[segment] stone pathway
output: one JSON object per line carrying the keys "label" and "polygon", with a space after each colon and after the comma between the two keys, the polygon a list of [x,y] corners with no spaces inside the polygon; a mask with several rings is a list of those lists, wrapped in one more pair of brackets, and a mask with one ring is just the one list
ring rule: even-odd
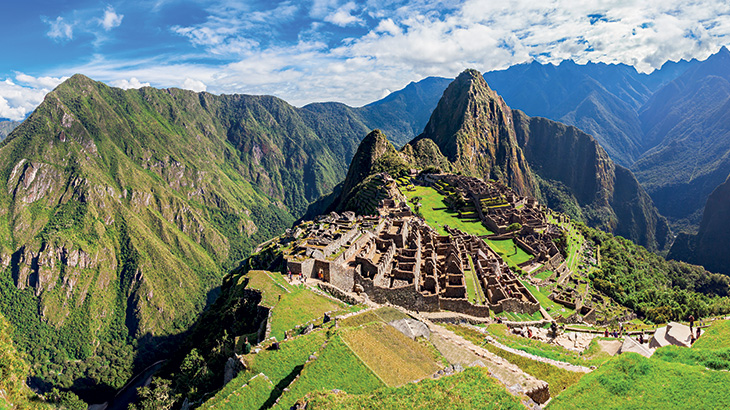
{"label": "stone pathway", "polygon": [[[440,345],[445,348],[445,353],[458,360],[469,360],[471,355],[478,357],[480,362],[489,370],[490,374],[504,384],[509,390],[524,394],[538,403],[545,403],[549,398],[548,383],[526,373],[517,366],[485,349],[469,341],[445,328],[434,323],[422,316],[410,313],[427,325],[432,333],[432,340],[436,340],[436,344]],[[450,348],[444,343],[450,344],[455,347]]]}
{"label": "stone pathway", "polygon": [[[488,342],[493,345],[501,349],[514,354],[540,362],[546,363],[570,371],[588,373],[593,370],[588,367],[582,366],[555,360],[532,354],[516,349],[509,347],[498,342],[493,338],[489,337]],[[469,327],[482,333],[484,333],[484,329],[474,326],[469,325]]]}

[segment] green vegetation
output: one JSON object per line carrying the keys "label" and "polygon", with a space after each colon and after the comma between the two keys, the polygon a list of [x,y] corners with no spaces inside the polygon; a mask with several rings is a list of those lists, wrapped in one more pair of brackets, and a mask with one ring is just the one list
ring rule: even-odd
{"label": "green vegetation", "polygon": [[49,408],[26,386],[25,381],[30,373],[30,367],[22,358],[21,354],[16,348],[11,338],[12,330],[10,325],[6,319],[0,314],[0,393],[0,409],[40,409]]}
{"label": "green vegetation", "polygon": [[514,240],[510,239],[504,240],[486,240],[487,244],[493,249],[513,268],[518,269],[517,265],[525,262],[531,259],[533,257],[525,252],[525,251],[515,244]]}
{"label": "green vegetation", "polygon": [[706,409],[718,409],[730,407],[730,398],[727,394],[727,387],[730,382],[730,373],[706,369],[702,367],[664,361],[658,358],[648,358],[632,353],[625,353],[614,358],[596,370],[586,375],[577,383],[555,398],[548,406],[550,410],[573,409]]}
{"label": "green vegetation", "polygon": [[457,212],[449,211],[442,195],[437,192],[434,188],[421,186],[415,186],[413,190],[402,190],[403,193],[409,200],[415,197],[420,197],[421,206],[420,211],[427,223],[441,235],[447,235],[444,226],[448,226],[459,229],[468,233],[481,236],[492,234],[480,221],[467,221],[459,218]]}
{"label": "green vegetation", "polygon": [[336,389],[342,390],[352,394],[358,394],[369,393],[386,385],[352,352],[342,340],[340,335],[335,335],[329,342],[317,359],[304,367],[299,377],[281,397],[279,402],[273,409],[288,410],[299,399],[312,392]]}
{"label": "green vegetation", "polygon": [[439,409],[448,410],[455,409],[477,409],[494,410],[523,409],[522,405],[518,399],[508,393],[503,386],[490,377],[486,369],[478,367],[471,367],[458,374],[434,380],[428,379],[396,388],[383,388],[370,395],[360,395],[337,393],[315,393],[309,397],[308,409],[346,410],[365,409],[389,410],[404,409],[422,410]]}
{"label": "green vegetation", "polygon": [[256,395],[259,400],[255,401],[250,398],[245,398],[248,409],[269,408],[282,393],[283,389],[287,387],[301,371],[309,356],[318,352],[326,341],[327,337],[327,331],[316,331],[304,336],[300,336],[280,344],[280,350],[263,350],[256,354],[245,355],[245,358],[248,368],[242,372],[211,399],[204,403],[201,407],[205,409],[220,408],[243,408],[235,406],[244,404],[237,401],[230,403],[231,399],[244,393],[239,391],[243,385],[248,384],[251,379],[260,373],[264,374],[273,387],[271,394],[263,394],[262,390],[267,390],[267,384],[261,380],[257,382],[255,390],[261,393]]}
{"label": "green vegetation", "polygon": [[261,305],[271,307],[271,335],[278,340],[284,340],[284,332],[294,328],[322,318],[325,312],[330,312],[334,315],[345,313],[353,309],[340,302],[313,292],[302,285],[297,286],[289,285],[281,274],[264,271],[251,271],[246,276],[248,280],[248,288],[260,290],[262,294]]}
{"label": "green vegetation", "polygon": [[[202,406],[200,408],[213,409],[226,409],[257,410],[267,401],[274,391],[274,385],[262,372],[252,377],[248,382],[237,389],[224,396],[220,394]],[[233,383],[238,381],[234,379]],[[218,398],[220,396],[226,399]]]}
{"label": "green vegetation", "polygon": [[730,280],[727,276],[710,273],[700,267],[674,261],[669,261],[624,238],[614,236],[585,226],[581,224],[579,228],[585,237],[596,246],[600,246],[601,258],[601,268],[590,272],[593,287],[603,292],[622,305],[634,310],[638,314],[656,323],[685,319],[692,315],[696,317],[706,317],[730,312],[729,286]]}
{"label": "green vegetation", "polygon": [[708,328],[704,329],[704,333],[701,336],[693,345],[693,349],[702,349],[711,350],[722,349],[730,347],[730,320],[715,320]]}
{"label": "green vegetation", "polygon": [[516,365],[525,372],[541,380],[548,382],[551,397],[555,397],[566,388],[578,382],[584,373],[573,372],[545,363],[530,359],[501,349],[484,341],[484,335],[478,331],[461,326],[453,325],[445,325],[448,329],[477,345],[481,346],[493,353]]}
{"label": "green vegetation", "polygon": [[568,317],[575,313],[575,310],[557,303],[552,300],[548,297],[552,292],[543,287],[538,288],[527,281],[522,281],[522,283],[538,301],[543,308],[546,309],[551,316],[555,317],[559,316]]}

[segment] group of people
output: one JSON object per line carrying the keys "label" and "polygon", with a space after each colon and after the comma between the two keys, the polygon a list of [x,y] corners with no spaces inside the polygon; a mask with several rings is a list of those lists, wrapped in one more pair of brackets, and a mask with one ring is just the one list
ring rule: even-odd
{"label": "group of people", "polygon": [[[297,277],[296,279],[301,283],[303,284],[306,283],[307,277],[300,272],[300,273],[296,275]],[[291,271],[292,270],[288,270],[287,273],[289,282],[293,284],[294,276]]]}

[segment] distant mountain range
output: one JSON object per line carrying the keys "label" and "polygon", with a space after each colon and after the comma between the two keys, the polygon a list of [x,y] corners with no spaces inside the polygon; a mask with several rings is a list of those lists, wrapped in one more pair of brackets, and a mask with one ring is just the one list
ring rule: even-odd
{"label": "distant mountain range", "polygon": [[[489,86],[502,96],[507,104],[532,116],[544,117],[577,127],[594,137],[616,163],[631,169],[652,198],[660,213],[668,218],[676,229],[693,231],[698,226],[706,198],[730,173],[730,123],[725,117],[730,114],[730,52],[724,47],[704,61],[668,62],[650,74],[638,73],[633,67],[621,64],[589,63],[581,66],[569,60],[556,65],[533,62],[514,66],[504,70],[488,72],[483,74]],[[408,105],[413,91],[402,90],[394,93],[387,98],[392,110],[403,113],[404,123],[413,124],[413,131],[426,126],[426,122],[408,114],[408,110],[401,108]],[[408,87],[421,90],[417,100],[424,107],[437,100],[423,96],[425,92],[441,93],[448,83],[443,79],[429,78]],[[393,141],[397,145],[404,144],[402,126]]]}
{"label": "distant mountain range", "polygon": [[5,139],[9,133],[18,126],[21,122],[3,119],[1,120],[0,121],[0,142]]}

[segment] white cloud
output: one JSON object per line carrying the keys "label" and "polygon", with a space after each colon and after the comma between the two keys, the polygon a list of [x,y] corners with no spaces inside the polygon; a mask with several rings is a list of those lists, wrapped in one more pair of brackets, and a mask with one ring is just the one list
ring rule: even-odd
{"label": "white cloud", "polygon": [[[345,0],[311,0],[308,9],[299,2],[282,2],[268,10],[251,10],[251,3],[224,1],[208,8],[209,16],[199,25],[171,27],[172,32],[185,38],[202,52],[194,55],[168,54],[135,61],[100,58],[67,69],[66,73],[82,72],[90,77],[126,87],[139,78],[157,87],[176,86],[219,93],[274,94],[296,105],[317,101],[339,101],[354,105],[366,104],[410,83],[430,75],[453,77],[466,67],[487,71],[533,60],[556,63],[569,58],[581,63],[589,61],[630,64],[643,71],[650,71],[668,60],[704,58],[730,42],[730,2],[720,1],[649,0],[642,2],[588,0],[577,2],[518,0],[508,5],[490,0],[442,1],[437,8],[429,0],[364,0],[357,3]],[[324,21],[343,26],[372,23],[367,34],[344,40],[337,37],[339,31],[356,32],[362,30],[341,30]],[[276,36],[281,31],[286,31],[286,36]],[[308,11],[308,18],[300,15]]]}
{"label": "white cloud", "polygon": [[55,41],[64,42],[73,39],[73,25],[67,22],[63,17],[59,16],[54,20],[50,20],[44,17],[42,18],[43,22],[50,26],[47,36]]}
{"label": "white cloud", "polygon": [[108,6],[104,12],[104,16],[100,19],[100,23],[104,30],[109,31],[114,28],[120,26],[124,16],[116,13],[113,7]]}
{"label": "white cloud", "polygon": [[198,92],[206,91],[207,87],[202,81],[189,78],[186,78],[183,83],[182,82],[181,88]]}
{"label": "white cloud", "polygon": [[364,22],[361,18],[353,15],[352,12],[356,10],[359,7],[352,1],[345,4],[340,7],[335,11],[325,17],[324,20],[339,26],[343,27]]}
{"label": "white cloud", "polygon": [[66,78],[41,77],[37,78],[21,73],[17,73],[14,81],[8,78],[0,83],[0,117],[18,121],[22,120],[42,102],[46,94],[53,88]]}
{"label": "white cloud", "polygon": [[111,85],[117,87],[124,89],[138,89],[144,87],[149,87],[151,84],[148,82],[141,82],[135,77],[133,77],[128,80],[126,79],[121,79],[109,82]]}

